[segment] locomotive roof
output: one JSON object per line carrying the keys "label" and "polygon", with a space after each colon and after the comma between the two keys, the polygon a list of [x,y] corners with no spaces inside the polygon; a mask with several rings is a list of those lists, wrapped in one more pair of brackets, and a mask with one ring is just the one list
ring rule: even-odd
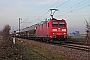
{"label": "locomotive roof", "polygon": [[66,20],[62,19],[58,19],[58,20],[54,18],[52,19],[51,19],[43,21],[40,22],[39,25],[42,24],[49,22],[52,20],[61,21],[59,20],[64,21]]}

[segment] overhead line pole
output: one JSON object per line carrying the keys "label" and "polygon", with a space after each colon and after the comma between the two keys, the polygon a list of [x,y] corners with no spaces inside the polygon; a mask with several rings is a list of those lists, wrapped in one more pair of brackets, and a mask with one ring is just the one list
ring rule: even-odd
{"label": "overhead line pole", "polygon": [[20,32],[20,17],[19,19],[19,34]]}
{"label": "overhead line pole", "polygon": [[20,22],[21,18],[19,18],[19,34],[20,32]]}

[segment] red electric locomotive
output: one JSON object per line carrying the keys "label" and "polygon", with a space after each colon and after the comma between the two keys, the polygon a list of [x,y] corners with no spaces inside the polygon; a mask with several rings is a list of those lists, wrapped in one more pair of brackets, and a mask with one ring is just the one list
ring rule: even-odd
{"label": "red electric locomotive", "polygon": [[47,40],[49,42],[53,40],[58,40],[59,41],[68,39],[67,38],[67,24],[65,20],[64,19],[60,20],[52,19],[48,21],[43,23],[43,24],[38,25],[36,28],[36,36],[38,37],[42,37],[44,39],[42,40]]}

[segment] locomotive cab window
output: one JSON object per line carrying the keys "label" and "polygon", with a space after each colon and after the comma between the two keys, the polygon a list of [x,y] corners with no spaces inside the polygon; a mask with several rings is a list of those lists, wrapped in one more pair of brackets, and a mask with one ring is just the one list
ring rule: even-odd
{"label": "locomotive cab window", "polygon": [[59,26],[65,26],[65,22],[59,22]]}
{"label": "locomotive cab window", "polygon": [[58,26],[58,22],[52,22],[52,26]]}
{"label": "locomotive cab window", "polygon": [[52,22],[52,26],[65,26],[65,22]]}

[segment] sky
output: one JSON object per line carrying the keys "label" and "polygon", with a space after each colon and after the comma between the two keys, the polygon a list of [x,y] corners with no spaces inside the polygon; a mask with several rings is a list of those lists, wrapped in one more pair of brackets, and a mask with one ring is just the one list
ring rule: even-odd
{"label": "sky", "polygon": [[12,30],[17,30],[19,25],[19,17],[20,18],[23,20],[20,20],[21,23],[22,21],[21,25],[20,23],[21,29],[35,24],[41,22],[39,21],[43,21],[47,18],[48,19],[52,18],[50,16],[50,9],[53,8],[57,9],[60,11],[56,11],[54,15],[55,18],[58,19],[65,19],[67,23],[68,28],[68,32],[79,31],[85,31],[86,27],[85,29],[85,20],[90,21],[90,0],[0,0],[0,30],[2,30],[5,25],[8,24],[11,26],[11,30],[14,31]]}

